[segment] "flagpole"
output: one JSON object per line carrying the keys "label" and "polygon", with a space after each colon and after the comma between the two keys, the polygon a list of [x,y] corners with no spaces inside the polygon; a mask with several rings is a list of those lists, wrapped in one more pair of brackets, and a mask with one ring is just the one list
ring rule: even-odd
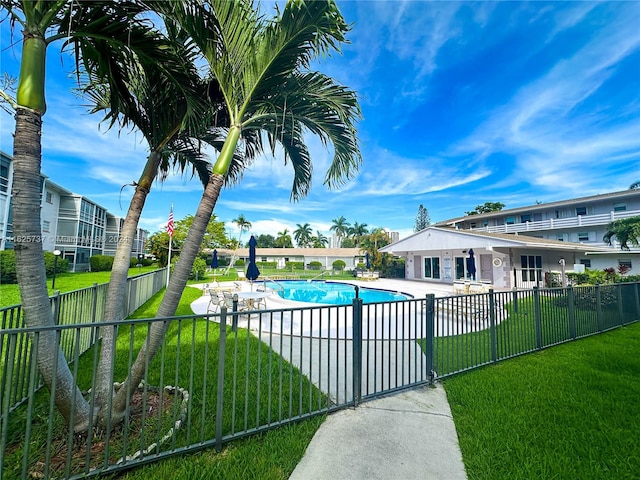
{"label": "flagpole", "polygon": [[169,244],[167,270],[166,289],[169,285],[170,275],[171,262],[172,244],[172,237],[174,232],[173,211],[173,201],[171,205],[171,210],[169,216],[169,220],[167,226],[167,232],[170,238]]}

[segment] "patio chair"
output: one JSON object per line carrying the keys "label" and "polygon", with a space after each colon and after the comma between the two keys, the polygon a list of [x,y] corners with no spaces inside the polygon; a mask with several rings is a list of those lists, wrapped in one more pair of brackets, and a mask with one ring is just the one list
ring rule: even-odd
{"label": "patio chair", "polygon": [[[224,299],[223,303],[227,308],[228,310],[232,310],[234,301],[233,298],[233,293],[229,291],[224,291],[222,292]],[[238,299],[237,306],[238,311],[243,311],[248,310],[247,303],[243,300]]]}
{"label": "patio chair", "polygon": [[212,313],[217,313],[221,305],[223,305],[225,301],[224,297],[221,292],[214,289],[209,290],[210,299],[207,308],[207,314]]}

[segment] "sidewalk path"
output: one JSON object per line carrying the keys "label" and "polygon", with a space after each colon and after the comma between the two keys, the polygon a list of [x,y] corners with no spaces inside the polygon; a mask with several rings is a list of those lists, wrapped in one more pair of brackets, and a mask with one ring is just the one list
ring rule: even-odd
{"label": "sidewalk path", "polygon": [[435,388],[421,387],[388,396],[361,404],[355,409],[347,409],[331,414],[316,433],[308,447],[304,456],[290,477],[291,480],[466,480],[466,475],[455,428],[444,388],[438,384]]}

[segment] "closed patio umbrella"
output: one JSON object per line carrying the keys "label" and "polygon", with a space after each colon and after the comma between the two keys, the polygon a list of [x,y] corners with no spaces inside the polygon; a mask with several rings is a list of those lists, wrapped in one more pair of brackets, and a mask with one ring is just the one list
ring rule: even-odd
{"label": "closed patio umbrella", "polygon": [[212,260],[210,266],[214,269],[218,268],[219,265],[218,260],[217,250],[215,249],[214,248]]}
{"label": "closed patio umbrella", "polygon": [[249,241],[249,264],[247,268],[246,274],[246,278],[251,282],[251,289],[253,282],[260,276],[260,272],[256,264],[256,248],[257,242],[254,236],[252,235]]}
{"label": "closed patio umbrella", "polygon": [[366,267],[368,271],[370,268],[370,257],[368,251],[365,256],[366,263]]}
{"label": "closed patio umbrella", "polygon": [[471,277],[471,279],[475,280],[476,276],[476,267],[474,253],[473,249],[469,249],[468,271]]}

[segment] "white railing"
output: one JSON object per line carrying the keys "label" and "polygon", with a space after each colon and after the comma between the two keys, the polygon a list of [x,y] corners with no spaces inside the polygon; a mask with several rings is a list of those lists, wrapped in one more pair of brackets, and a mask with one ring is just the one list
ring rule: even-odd
{"label": "white railing", "polygon": [[604,214],[580,216],[558,219],[550,219],[539,221],[491,226],[486,226],[473,228],[470,230],[476,230],[485,231],[491,233],[513,233],[528,232],[563,229],[586,226],[606,225],[613,221],[621,219],[640,215],[640,210],[632,210],[634,211],[612,212]]}

